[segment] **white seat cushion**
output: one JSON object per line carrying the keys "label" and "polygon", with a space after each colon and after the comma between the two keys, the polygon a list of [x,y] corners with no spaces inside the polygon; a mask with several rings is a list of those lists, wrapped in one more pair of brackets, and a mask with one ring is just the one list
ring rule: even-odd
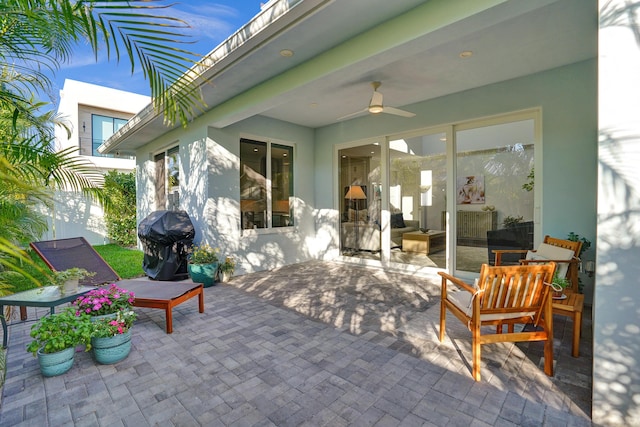
{"label": "white seat cushion", "polygon": [[[447,292],[447,299],[455,305],[468,316],[471,317],[473,309],[472,304],[472,293],[465,291],[459,291],[455,292]],[[518,318],[526,316],[533,317],[536,312],[517,312],[513,313],[485,314],[480,316],[481,321],[489,321],[501,319],[507,320],[508,319]]]}
{"label": "white seat cushion", "polygon": [[[543,243],[541,243],[535,252],[528,251],[526,257],[527,260],[571,260],[574,255],[574,251],[556,246]],[[556,269],[556,274],[562,278],[566,277],[569,265],[569,263],[558,263]]]}

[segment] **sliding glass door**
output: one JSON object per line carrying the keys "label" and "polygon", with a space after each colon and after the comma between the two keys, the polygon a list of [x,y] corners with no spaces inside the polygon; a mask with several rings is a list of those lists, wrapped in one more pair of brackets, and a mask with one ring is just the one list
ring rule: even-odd
{"label": "sliding glass door", "polygon": [[483,126],[471,125],[463,129],[457,127],[455,132],[456,148],[456,171],[455,190],[456,270],[478,272],[482,263],[493,263],[493,249],[529,249],[533,247],[534,201],[533,187],[535,123],[532,119]]}
{"label": "sliding glass door", "polygon": [[340,249],[343,256],[380,260],[381,244],[381,198],[382,194],[381,181],[381,143],[372,143],[339,150],[339,192],[340,226]]}
{"label": "sliding glass door", "polygon": [[[395,136],[382,141],[338,150],[339,178],[340,248],[343,256],[377,260],[384,266],[392,266],[416,271],[426,267],[478,274],[483,263],[493,264],[493,249],[529,249],[533,247],[534,229],[534,182],[535,142],[538,138],[537,111],[530,111],[497,118],[444,126],[434,129]],[[515,258],[506,261],[518,262]]]}
{"label": "sliding glass door", "polygon": [[408,264],[418,267],[431,267],[444,269],[446,265],[446,221],[445,223],[447,170],[446,159],[446,134],[442,132],[434,132],[394,139],[389,142],[389,201],[391,245],[390,260],[395,263]]}

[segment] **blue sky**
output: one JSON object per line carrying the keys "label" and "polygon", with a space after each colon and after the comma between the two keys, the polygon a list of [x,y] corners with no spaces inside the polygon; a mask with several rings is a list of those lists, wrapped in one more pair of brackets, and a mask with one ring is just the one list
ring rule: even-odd
{"label": "blue sky", "polygon": [[[194,44],[185,45],[185,49],[201,54],[206,54],[260,12],[260,4],[267,0],[222,0],[218,1],[198,0],[184,0],[169,8],[166,13],[185,21],[193,28]],[[99,55],[97,63],[94,55],[89,49],[79,46],[74,52],[71,62],[62,65],[53,78],[53,95],[57,104],[58,95],[64,84],[65,79],[71,79],[132,92],[147,95],[151,92],[139,68],[132,76],[130,65],[127,58],[118,65],[113,59],[107,63],[106,55]]]}

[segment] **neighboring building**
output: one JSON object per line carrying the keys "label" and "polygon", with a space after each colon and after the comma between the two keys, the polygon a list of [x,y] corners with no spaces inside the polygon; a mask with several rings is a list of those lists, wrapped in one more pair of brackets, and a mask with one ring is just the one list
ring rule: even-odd
{"label": "neighboring building", "polygon": [[[71,128],[70,138],[66,130],[60,127],[56,128],[56,149],[64,149],[70,147],[79,147],[78,154],[95,165],[95,169],[104,174],[111,170],[130,172],[136,169],[133,155],[116,153],[102,155],[96,150],[100,145],[150,102],[150,97],[82,82],[66,79],[60,94],[60,102],[58,112]],[[83,236],[92,244],[101,244],[108,243],[103,211],[100,205],[76,193],[56,192],[54,212],[47,212],[50,220],[50,229],[43,239],[61,238]],[[55,221],[51,222],[55,215]]]}
{"label": "neighboring building", "polygon": [[[256,17],[208,55],[202,89],[208,109],[185,128],[164,126],[162,116],[148,106],[100,148],[103,152],[136,155],[140,219],[157,209],[178,207],[187,211],[196,226],[196,241],[208,242],[237,258],[239,274],[315,259],[327,259],[427,275],[441,268],[472,279],[480,262],[477,247],[486,252],[486,233],[517,217],[532,224],[535,247],[547,234],[561,238],[574,231],[595,244],[582,258],[595,261],[595,279],[582,275],[587,296],[594,306],[594,338],[593,419],[596,424],[640,424],[640,334],[638,330],[640,230],[636,227],[640,184],[633,174],[640,157],[640,87],[640,43],[636,39],[638,0],[595,0],[551,0],[369,1],[271,0]],[[408,230],[430,228],[444,232],[445,251],[408,254],[407,247],[419,247]],[[383,82],[374,95],[371,81]]]}

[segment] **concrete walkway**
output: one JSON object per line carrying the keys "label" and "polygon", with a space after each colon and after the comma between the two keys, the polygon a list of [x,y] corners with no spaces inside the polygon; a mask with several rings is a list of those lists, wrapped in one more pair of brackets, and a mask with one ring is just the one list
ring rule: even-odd
{"label": "concrete walkway", "polygon": [[25,351],[30,323],[11,325],[6,378],[0,410],[0,425],[56,426],[71,425],[104,426],[218,426],[475,425],[590,425],[591,316],[586,316],[580,359],[570,357],[571,322],[561,318],[556,319],[556,376],[548,379],[538,367],[543,347],[537,344],[483,346],[482,383],[470,378],[470,333],[454,318],[449,319],[446,343],[439,344],[435,338],[439,308],[437,301],[438,284],[425,279],[333,263],[313,262],[234,278],[229,284],[206,288],[205,314],[198,313],[195,299],[174,308],[174,334],[164,333],[164,315],[161,310],[135,309],[140,315],[134,328],[132,352],[127,359],[115,365],[97,365],[86,352],[77,353],[73,369],[60,377],[42,378],[35,358]]}

